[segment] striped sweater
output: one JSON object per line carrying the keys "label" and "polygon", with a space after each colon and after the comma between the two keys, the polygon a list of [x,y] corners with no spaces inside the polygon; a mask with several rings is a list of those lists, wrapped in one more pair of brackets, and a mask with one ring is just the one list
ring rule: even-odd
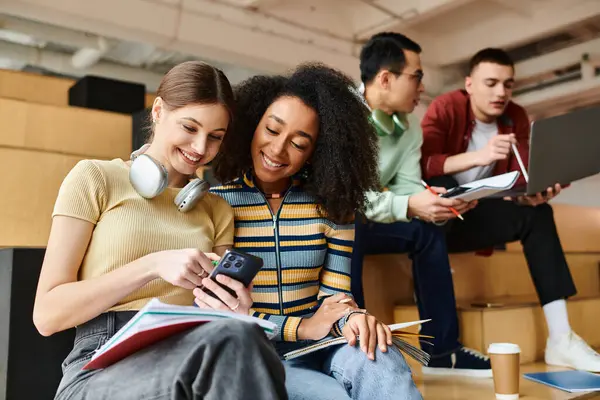
{"label": "striped sweater", "polygon": [[[273,214],[265,197],[254,185],[251,174],[246,175],[226,185],[211,188],[212,192],[223,197],[233,207],[235,224],[234,247],[263,259],[264,265],[253,282],[253,303],[252,315],[275,322],[278,326],[278,334],[275,340],[297,341],[297,331],[302,319],[312,316],[325,297],[341,292],[350,294],[351,255],[354,236],[354,224],[338,225],[320,215],[315,198],[304,191],[299,180],[295,180],[285,196],[278,212]],[[332,328],[331,335],[341,336],[342,318]]]}

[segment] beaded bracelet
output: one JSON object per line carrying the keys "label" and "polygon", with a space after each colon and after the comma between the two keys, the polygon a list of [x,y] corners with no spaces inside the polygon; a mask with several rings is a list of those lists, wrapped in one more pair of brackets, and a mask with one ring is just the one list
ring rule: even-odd
{"label": "beaded bracelet", "polygon": [[345,316],[343,321],[343,325],[345,325],[348,321],[349,318],[354,314],[360,314],[369,315],[369,313],[365,310],[353,310],[348,312],[347,312]]}

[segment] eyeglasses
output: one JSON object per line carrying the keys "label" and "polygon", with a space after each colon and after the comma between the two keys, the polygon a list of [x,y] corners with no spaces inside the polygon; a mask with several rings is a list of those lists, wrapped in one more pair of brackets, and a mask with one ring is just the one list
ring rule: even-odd
{"label": "eyeglasses", "polygon": [[416,71],[415,73],[409,74],[411,73],[392,71],[394,70],[390,70],[388,71],[396,75],[406,75],[412,78],[416,81],[417,85],[421,85],[424,75],[423,71]]}

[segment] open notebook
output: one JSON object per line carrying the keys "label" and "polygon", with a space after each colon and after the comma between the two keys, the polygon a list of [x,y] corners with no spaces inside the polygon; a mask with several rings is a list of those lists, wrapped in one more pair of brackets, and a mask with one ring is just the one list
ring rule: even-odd
{"label": "open notebook", "polygon": [[450,189],[441,197],[448,198],[452,198],[461,199],[467,202],[487,197],[492,197],[496,194],[510,190],[515,185],[521,173],[517,171],[513,171],[507,173],[471,182]]}
{"label": "open notebook", "polygon": [[276,325],[269,321],[249,316],[228,312],[201,309],[193,306],[182,306],[170,305],[160,302],[157,298],[153,299],[143,308],[104,345],[96,351],[91,360],[82,369],[93,369],[104,368],[154,343],[193,327],[208,322],[226,319],[235,319],[258,324],[269,338],[275,337]]}
{"label": "open notebook", "polygon": [[[425,366],[429,363],[430,355],[424,351],[403,339],[404,338],[432,338],[431,336],[421,335],[413,332],[403,331],[403,329],[430,321],[429,319],[426,320],[415,321],[388,325],[392,333],[392,342],[398,349]],[[284,359],[289,360],[303,356],[322,349],[335,345],[345,344],[348,342],[344,336],[337,338],[326,338],[316,342],[306,347],[296,350],[284,354]],[[360,337],[357,338],[360,342]]]}

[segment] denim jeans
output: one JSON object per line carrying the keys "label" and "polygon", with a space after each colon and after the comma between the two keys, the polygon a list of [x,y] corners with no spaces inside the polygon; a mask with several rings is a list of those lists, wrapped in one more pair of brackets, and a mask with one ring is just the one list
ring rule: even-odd
{"label": "denim jeans", "polygon": [[170,337],[141,350],[104,369],[92,370],[81,370],[86,362],[90,360],[95,350],[99,348],[133,316],[132,312],[108,312],[77,328],[74,347],[63,363],[63,376],[55,400],[81,399],[90,400],[122,400],[229,399],[287,399],[284,369],[272,345],[257,325],[234,320],[228,320],[211,322]]}
{"label": "denim jeans", "polygon": [[[388,347],[388,351],[384,353],[377,349],[374,361],[369,360],[364,352],[358,346],[352,347],[348,345],[337,345],[288,361],[283,361],[286,374],[286,386],[288,394],[290,400],[342,400],[346,399],[359,400],[421,400],[422,396],[413,381],[411,371],[401,352],[394,347]],[[313,342],[307,341],[293,343],[277,342],[276,347],[281,357],[286,352],[303,347]]]}
{"label": "denim jeans", "polygon": [[[362,217],[357,216],[355,239],[352,262],[352,276],[361,278],[364,254],[408,253],[413,263],[413,275],[415,292],[420,318],[433,320],[422,325],[420,333],[435,337],[421,343],[422,349],[432,355],[432,357],[445,355],[460,348],[457,311],[453,283],[444,230],[436,225],[416,220],[388,224],[363,221]],[[352,279],[352,292],[360,307],[364,307],[364,298],[359,279]]]}

